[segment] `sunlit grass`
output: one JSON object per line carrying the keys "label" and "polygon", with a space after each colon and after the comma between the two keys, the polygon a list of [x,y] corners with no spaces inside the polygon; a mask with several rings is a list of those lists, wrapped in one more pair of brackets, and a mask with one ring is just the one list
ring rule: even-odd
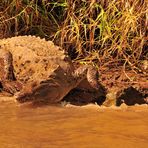
{"label": "sunlit grass", "polygon": [[6,1],[0,0],[1,5],[0,8],[0,24],[1,38],[3,37],[26,34],[32,34],[40,36],[52,40],[57,43],[61,46],[68,51],[72,58],[76,60],[87,61],[98,60],[100,64],[105,64],[111,62],[116,62],[123,63],[123,65],[128,65],[131,67],[135,67],[142,60],[147,60],[148,52],[146,46],[147,39],[148,13],[147,7],[148,3],[146,0],[140,1],[142,0],[131,1],[133,0],[99,0],[49,0],[4,0]]}

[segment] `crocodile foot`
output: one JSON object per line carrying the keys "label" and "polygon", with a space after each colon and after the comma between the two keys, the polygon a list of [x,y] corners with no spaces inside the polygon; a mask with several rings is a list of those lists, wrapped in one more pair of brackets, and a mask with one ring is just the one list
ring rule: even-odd
{"label": "crocodile foot", "polygon": [[11,94],[14,94],[22,89],[22,84],[20,82],[16,81],[6,81],[2,83],[3,90]]}

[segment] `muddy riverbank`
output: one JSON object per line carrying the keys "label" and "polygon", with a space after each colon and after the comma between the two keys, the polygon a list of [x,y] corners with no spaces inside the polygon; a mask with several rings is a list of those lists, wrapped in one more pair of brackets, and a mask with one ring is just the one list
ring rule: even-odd
{"label": "muddy riverbank", "polygon": [[101,94],[100,91],[97,91],[92,88],[91,87],[85,79],[77,88],[72,90],[65,98],[66,101],[68,101],[73,104],[78,105],[83,105],[91,102],[96,103],[99,105],[109,106],[116,105],[114,106],[119,106],[123,103],[124,103],[130,106],[132,105],[139,104],[147,104],[148,102],[148,71],[143,72],[135,71],[137,70],[126,69],[125,70],[123,66],[115,65],[116,64],[105,67],[100,67],[99,70],[100,76],[99,74],[99,79],[98,79],[103,88],[107,92]]}

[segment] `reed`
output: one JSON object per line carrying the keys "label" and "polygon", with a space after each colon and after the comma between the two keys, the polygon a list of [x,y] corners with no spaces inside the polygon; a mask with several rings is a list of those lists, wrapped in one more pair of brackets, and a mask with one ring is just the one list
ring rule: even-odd
{"label": "reed", "polygon": [[135,0],[137,1],[129,0],[60,0],[4,0],[6,1],[0,0],[1,5],[0,8],[0,38],[11,36],[27,34],[31,34],[39,36],[44,37],[53,41],[61,46],[68,51],[69,55],[74,59],[78,61],[94,61],[98,59],[99,63],[106,64],[112,62],[122,63],[124,65],[128,65],[131,67],[135,67],[142,60],[147,60],[148,56],[148,51],[146,45],[147,40],[148,12],[147,8],[148,2],[145,0]]}

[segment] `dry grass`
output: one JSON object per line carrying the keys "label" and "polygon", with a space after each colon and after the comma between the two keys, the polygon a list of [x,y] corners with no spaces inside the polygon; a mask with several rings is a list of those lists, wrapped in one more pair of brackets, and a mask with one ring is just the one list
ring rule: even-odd
{"label": "dry grass", "polygon": [[41,1],[33,0],[0,0],[1,5],[0,8],[0,24],[1,38],[3,37],[26,34],[33,34],[53,40],[68,51],[72,58],[77,60],[84,61],[89,61],[96,60],[103,64],[107,64],[111,62],[116,62],[121,63],[125,66],[128,65],[133,68],[136,67],[141,60],[147,60],[148,56],[148,51],[146,47],[147,38],[148,14],[147,7],[148,3],[147,0],[135,0],[137,1],[129,0],[61,0],[39,0]]}
{"label": "dry grass", "polygon": [[[0,16],[1,36],[4,37],[20,35],[25,34],[32,34],[37,35],[42,37],[46,37],[48,39],[52,34],[56,32],[58,27],[59,27],[59,20],[58,20],[60,16],[57,17],[55,12],[55,8],[59,7],[59,5],[57,6],[52,2],[48,3],[44,0],[45,1],[39,0],[41,1],[35,0],[4,0],[6,1],[0,0],[1,5],[2,4],[0,8]],[[62,9],[59,11],[63,11]]]}

